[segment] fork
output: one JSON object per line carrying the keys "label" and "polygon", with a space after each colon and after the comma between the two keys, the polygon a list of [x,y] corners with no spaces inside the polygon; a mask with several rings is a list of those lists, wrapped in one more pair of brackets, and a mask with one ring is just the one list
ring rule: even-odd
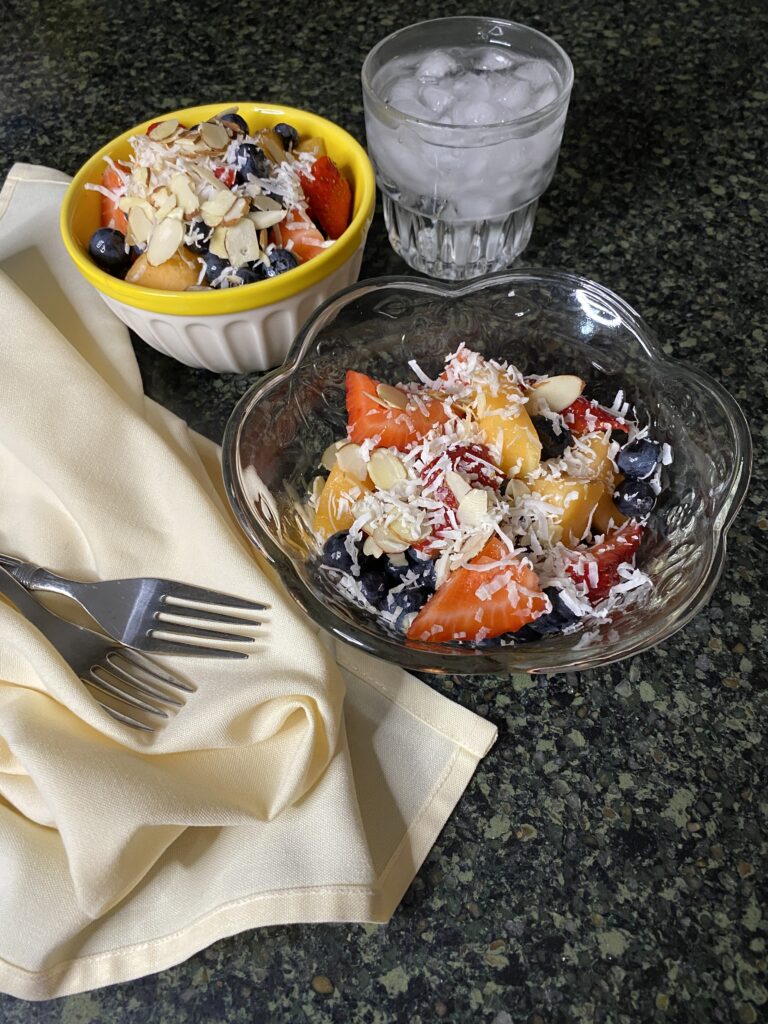
{"label": "fork", "polygon": [[[169,718],[164,706],[181,708],[183,702],[160,686],[191,692],[193,687],[160,669],[149,659],[93,631],[66,621],[42,606],[14,576],[0,566],[0,592],[10,599],[20,612],[49,640],[82,682],[102,695],[111,697],[128,707],[154,717]],[[119,710],[97,696],[96,700],[112,717],[131,727],[145,731],[154,731],[153,726],[129,713]]]}
{"label": "fork", "polygon": [[[108,635],[118,642],[134,649],[153,653],[222,658],[246,658],[246,651],[214,646],[213,641],[245,645],[255,642],[253,637],[213,628],[207,629],[195,624],[193,620],[209,623],[213,626],[240,625],[257,627],[261,624],[247,614],[266,610],[270,606],[235,597],[212,590],[161,578],[133,578],[85,583],[67,579],[41,567],[6,554],[0,554],[0,565],[28,590],[41,590],[64,595],[76,601]],[[204,609],[198,605],[218,606],[218,610]]]}

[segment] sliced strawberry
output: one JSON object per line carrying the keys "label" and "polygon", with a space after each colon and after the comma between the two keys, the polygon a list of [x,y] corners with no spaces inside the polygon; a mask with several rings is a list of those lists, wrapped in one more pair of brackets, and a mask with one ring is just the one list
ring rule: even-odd
{"label": "sliced strawberry", "polygon": [[217,167],[213,172],[216,177],[223,182],[223,184],[230,188],[235,184],[236,178],[236,172],[233,168]]}
{"label": "sliced strawberry", "polygon": [[441,400],[423,396],[418,403],[407,393],[402,392],[407,403],[405,408],[386,408],[376,400],[378,383],[367,375],[349,370],[346,375],[346,400],[349,436],[353,442],[360,443],[370,438],[379,437],[378,444],[382,447],[393,447],[404,450],[419,440],[434,427],[446,422],[448,415]]}
{"label": "sliced strawberry", "polygon": [[325,239],[311,219],[299,208],[294,208],[287,212],[285,219],[270,229],[270,239],[276,246],[289,249],[302,264],[315,256],[325,251]]}
{"label": "sliced strawberry", "polygon": [[311,218],[325,233],[331,239],[337,239],[346,229],[351,221],[352,193],[350,185],[333,162],[328,156],[321,156],[312,165],[311,176],[300,173],[299,177],[301,185],[308,203],[308,211]]}
{"label": "sliced strawberry", "polygon": [[464,567],[452,573],[421,609],[408,630],[408,639],[429,642],[489,639],[510,632],[515,632],[545,612],[549,601],[542,591],[536,573],[521,561],[511,557],[508,549],[500,538],[492,537],[480,554],[470,562],[470,566],[492,565],[485,571]]}
{"label": "sliced strawberry", "polygon": [[[632,563],[643,534],[643,527],[633,522],[628,523],[606,535],[604,541],[583,552],[574,553],[574,561],[565,569],[575,582],[586,584],[588,598],[593,604],[606,597],[614,585],[620,581],[619,566]],[[590,567],[594,563],[597,567],[596,577]]]}
{"label": "sliced strawberry", "polygon": [[[127,215],[118,207],[117,200],[102,194],[101,199],[101,226],[115,229],[126,235],[128,228]],[[106,188],[112,190],[123,189],[123,180],[113,166],[107,164],[103,173],[101,184]]]}
{"label": "sliced strawberry", "polygon": [[603,408],[593,401],[582,395],[561,412],[565,424],[573,435],[578,437],[591,432],[610,429],[627,432],[627,423],[625,419]]}

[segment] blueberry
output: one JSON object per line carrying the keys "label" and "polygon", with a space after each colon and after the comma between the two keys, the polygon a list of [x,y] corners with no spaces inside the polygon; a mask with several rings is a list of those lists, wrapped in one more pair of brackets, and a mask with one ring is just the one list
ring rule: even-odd
{"label": "blueberry", "polygon": [[644,479],[650,476],[656,468],[661,458],[661,447],[659,443],[649,438],[638,438],[621,449],[616,458],[616,464],[621,473],[626,477],[636,479]]}
{"label": "blueberry", "polygon": [[435,561],[429,558],[421,556],[418,552],[410,547],[405,553],[410,567],[416,575],[416,585],[430,593],[434,592],[436,585],[436,576]]}
{"label": "blueberry", "polygon": [[398,613],[394,624],[397,628],[402,625],[404,617],[420,610],[430,596],[427,591],[420,588],[410,587],[396,592],[387,594],[384,606],[389,613]]}
{"label": "blueberry", "polygon": [[253,264],[240,266],[236,272],[241,284],[243,285],[256,283],[264,280],[264,274],[259,272]]}
{"label": "blueberry", "polygon": [[529,624],[531,630],[540,636],[560,634],[568,626],[577,621],[578,617],[563,601],[560,590],[555,587],[548,587],[543,591],[549,598],[552,605],[552,610],[538,618]]}
{"label": "blueberry", "polygon": [[322,562],[326,566],[346,572],[351,572],[353,563],[352,558],[346,546],[346,541],[349,535],[347,531],[340,531],[328,538],[323,547]]}
{"label": "blueberry", "polygon": [[267,277],[274,277],[279,275],[298,266],[298,260],[289,250],[281,248],[275,248],[269,253],[270,265],[265,271]]}
{"label": "blueberry", "polygon": [[196,219],[191,223],[187,232],[187,238],[186,245],[194,252],[200,254],[207,252],[210,239],[213,229],[200,219]]}
{"label": "blueberry", "polygon": [[559,434],[555,430],[555,424],[545,416],[532,416],[532,421],[542,445],[541,459],[559,458],[572,443],[572,436],[569,430],[562,424]]}
{"label": "blueberry", "polygon": [[205,277],[209,284],[212,284],[222,273],[227,268],[232,265],[227,260],[217,256],[207,250],[203,255],[203,260],[205,264]]}
{"label": "blueberry", "polygon": [[299,143],[299,135],[297,130],[292,126],[286,123],[282,122],[275,125],[273,129],[283,142],[285,147],[288,151],[292,150]]}
{"label": "blueberry", "polygon": [[243,133],[247,135],[249,131],[248,124],[241,116],[236,113],[227,113],[222,115],[219,119],[222,122],[230,122],[238,127]]}
{"label": "blueberry", "polygon": [[654,506],[656,501],[655,493],[648,482],[641,480],[627,479],[618,485],[614,493],[614,502],[621,513],[629,517],[641,517],[650,513]]}
{"label": "blueberry", "polygon": [[95,231],[89,242],[88,248],[89,254],[99,268],[111,275],[120,278],[124,277],[131,265],[131,258],[125,247],[125,236],[119,231],[109,228],[100,228]]}
{"label": "blueberry", "polygon": [[272,165],[265,153],[256,145],[252,143],[241,143],[237,148],[235,157],[236,173],[236,182],[241,185],[248,182],[250,176],[261,178],[267,178],[271,175]]}
{"label": "blueberry", "polygon": [[385,568],[373,568],[367,565],[361,568],[361,574],[358,581],[363,594],[366,600],[375,607],[382,607],[386,600],[390,585]]}
{"label": "blueberry", "polygon": [[517,644],[526,643],[540,640],[542,636],[533,629],[531,624],[526,624],[514,633],[504,634],[500,639],[513,641]]}

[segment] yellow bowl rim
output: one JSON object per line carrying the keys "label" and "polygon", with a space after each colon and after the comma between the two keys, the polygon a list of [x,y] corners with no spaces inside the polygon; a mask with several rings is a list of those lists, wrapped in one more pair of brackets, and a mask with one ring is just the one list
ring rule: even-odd
{"label": "yellow bowl rim", "polygon": [[[271,305],[309,289],[327,277],[350,259],[364,242],[372,218],[375,200],[375,181],[373,169],[365,149],[342,127],[312,112],[288,106],[249,101],[211,104],[185,108],[150,118],[113,139],[87,160],[72,179],[63,199],[60,216],[60,228],[65,247],[82,275],[104,295],[123,304],[151,312],[191,317],[235,313]],[[348,228],[327,250],[288,273],[269,280],[219,291],[182,292],[146,288],[111,276],[97,267],[75,237],[71,225],[76,204],[86,183],[100,178],[94,176],[94,171],[115,148],[137,134],[142,134],[153,122],[173,118],[193,122],[207,119],[219,112],[233,108],[244,109],[247,114],[286,120],[312,120],[314,133],[325,139],[330,156],[342,149],[354,173],[354,215]]]}

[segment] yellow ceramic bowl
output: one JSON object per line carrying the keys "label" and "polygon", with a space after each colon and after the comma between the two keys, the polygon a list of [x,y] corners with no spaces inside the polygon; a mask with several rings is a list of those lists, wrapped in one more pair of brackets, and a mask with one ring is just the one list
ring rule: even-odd
{"label": "yellow ceramic bowl", "polygon": [[[365,241],[374,210],[375,188],[373,169],[364,148],[341,127],[317,115],[291,107],[249,102],[232,102],[188,108],[153,117],[117,137],[92,156],[76,174],[65,195],[59,220],[64,243],[76,266],[118,316],[151,345],[187,364],[220,371],[240,372],[265,369],[282,362],[301,324],[328,295],[357,280]],[[181,292],[151,289],[117,279],[98,268],[88,256],[87,245],[92,234],[100,225],[100,194],[83,186],[101,181],[107,155],[117,161],[129,157],[131,136],[145,133],[152,122],[173,118],[190,126],[235,106],[253,131],[284,121],[293,125],[302,137],[318,136],[324,139],[328,153],[353,186],[353,216],[349,227],[330,248],[306,263],[277,278],[226,290]]]}

